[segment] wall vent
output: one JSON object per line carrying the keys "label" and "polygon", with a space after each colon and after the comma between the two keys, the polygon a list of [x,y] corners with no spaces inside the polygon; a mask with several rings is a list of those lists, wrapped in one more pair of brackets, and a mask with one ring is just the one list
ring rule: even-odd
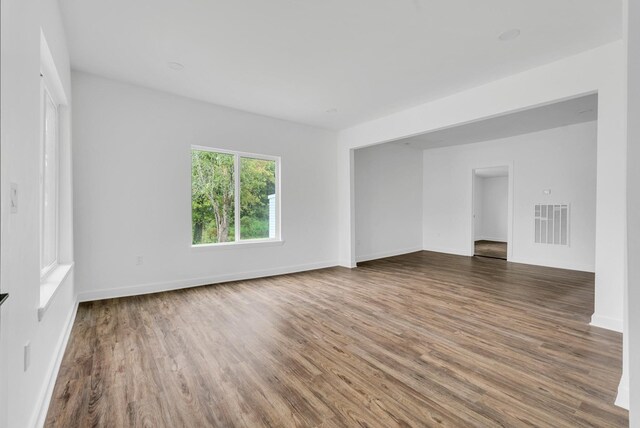
{"label": "wall vent", "polygon": [[557,245],[569,246],[569,204],[536,204],[534,213],[535,225],[535,243]]}

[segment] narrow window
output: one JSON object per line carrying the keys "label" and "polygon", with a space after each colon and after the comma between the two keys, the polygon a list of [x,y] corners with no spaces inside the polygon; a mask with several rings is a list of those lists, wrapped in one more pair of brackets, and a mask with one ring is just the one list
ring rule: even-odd
{"label": "narrow window", "polygon": [[279,223],[279,158],[261,155],[248,154],[203,148],[192,148],[192,245],[231,243],[242,241],[255,241],[276,240],[280,238]]}
{"label": "narrow window", "polygon": [[42,100],[43,104],[42,123],[40,182],[40,211],[41,223],[40,232],[41,246],[40,259],[41,277],[45,276],[57,265],[58,249],[58,156],[58,107],[44,81],[42,87]]}

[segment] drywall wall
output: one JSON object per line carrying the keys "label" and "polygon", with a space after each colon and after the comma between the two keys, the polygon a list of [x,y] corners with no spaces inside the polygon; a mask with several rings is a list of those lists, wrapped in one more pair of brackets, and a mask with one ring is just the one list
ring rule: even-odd
{"label": "drywall wall", "polygon": [[[535,133],[486,142],[424,151],[423,215],[424,249],[459,254],[470,255],[473,169],[510,164],[513,183],[513,229],[510,261],[588,271],[594,271],[595,265],[596,157],[596,122],[590,122]],[[534,204],[541,203],[571,203],[570,246],[548,246],[534,243]],[[506,176],[495,190],[506,193]],[[483,188],[486,194],[489,181],[494,179],[485,179]],[[551,195],[543,195],[543,189],[551,189]],[[488,202],[485,198],[483,205],[484,213]]]}
{"label": "drywall wall", "polygon": [[476,230],[474,230],[474,235],[476,240],[490,240],[503,242],[507,242],[508,236],[508,177],[504,176],[502,177],[476,177],[476,184],[478,187],[473,189],[478,200],[473,202],[477,204],[474,210],[476,217]]}
{"label": "drywall wall", "polygon": [[636,1],[627,1],[625,5],[626,15],[625,19],[628,59],[628,119],[627,123],[628,139],[627,177],[628,261],[628,271],[626,297],[626,323],[624,348],[625,356],[624,374],[620,384],[617,403],[629,409],[630,423],[631,428],[640,428],[640,310],[640,262],[640,207],[640,123],[638,119],[640,115],[640,3]]}
{"label": "drywall wall", "polygon": [[626,136],[625,127],[626,105],[626,50],[623,42],[619,41],[604,46],[434,101],[340,131],[338,139],[338,231],[339,261],[342,266],[350,267],[355,265],[354,225],[353,150],[466,123],[476,121],[591,93],[598,93],[598,130],[597,165],[597,186],[595,311],[590,322],[594,325],[619,331],[623,329],[623,293],[625,280],[626,216]]}
{"label": "drywall wall", "polygon": [[355,151],[356,259],[362,261],[422,250],[422,151],[399,144],[385,144]]}
{"label": "drywall wall", "polygon": [[483,239],[482,228],[483,193],[483,188],[484,180],[481,176],[474,175],[473,180],[474,197],[473,200],[473,218],[474,236],[474,240],[479,240]]}
{"label": "drywall wall", "polygon": [[[76,72],[72,76],[75,112],[73,124],[74,148],[76,279],[79,298],[83,300],[142,293],[210,283],[336,265],[336,259],[336,133],[230,109]],[[282,246],[270,244],[191,248],[191,145],[198,145],[281,157]],[[143,257],[143,264],[137,265],[138,256]]]}
{"label": "drywall wall", "polygon": [[[70,73],[69,60],[61,18],[56,1],[2,0],[1,29],[2,56],[1,61],[1,127],[2,236],[1,287],[11,295],[1,308],[0,355],[0,427],[29,427],[40,424],[45,414],[48,400],[75,310],[73,271],[59,287],[42,319],[38,321],[38,311],[40,290],[39,235],[40,100],[40,54],[41,30],[48,44],[68,102],[70,102]],[[66,222],[60,224],[60,235],[70,237],[70,175],[62,173],[60,203]],[[69,106],[61,116],[61,169],[68,168],[70,160]],[[18,185],[18,213],[10,213],[9,192],[10,182]],[[31,362],[28,370],[24,371],[23,346],[31,344]],[[68,262],[74,257],[71,242],[65,241],[61,252]]]}

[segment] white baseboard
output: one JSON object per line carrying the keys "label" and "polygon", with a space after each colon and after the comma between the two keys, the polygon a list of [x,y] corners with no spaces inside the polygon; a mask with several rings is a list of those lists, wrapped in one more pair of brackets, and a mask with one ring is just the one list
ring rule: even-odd
{"label": "white baseboard", "polygon": [[542,260],[523,258],[516,258],[512,257],[507,259],[509,262],[525,264],[548,267],[571,270],[586,272],[590,272],[591,273],[595,272],[595,268],[593,265],[581,263],[559,263],[552,261],[546,260]]}
{"label": "white baseboard", "polygon": [[623,320],[618,318],[614,318],[598,315],[594,313],[591,318],[590,325],[622,333],[623,331]]}
{"label": "white baseboard", "polygon": [[78,300],[82,302],[122,297],[147,294],[220,283],[252,279],[320,269],[337,266],[338,262],[333,261],[322,262],[292,266],[220,275],[201,278],[195,278],[164,282],[150,283],[123,287],[81,292],[78,295]]}
{"label": "white baseboard", "polygon": [[420,251],[423,251],[421,246],[414,247],[394,250],[375,253],[367,255],[357,256],[356,259],[357,262],[362,262],[384,258],[402,255]]}
{"label": "white baseboard", "polygon": [[338,262],[337,266],[348,268],[350,269],[355,268],[357,267],[357,263],[355,261],[347,260],[342,260]]}
{"label": "white baseboard", "polygon": [[627,381],[628,380],[623,377],[620,382],[618,389],[617,397],[615,401],[615,405],[624,409],[629,410],[630,405],[629,400],[629,391]]}
{"label": "white baseboard", "polygon": [[40,402],[35,427],[43,427],[45,422],[56,381],[61,364],[74,323],[76,317],[79,301],[76,299],[72,310],[67,320],[64,332],[59,341],[55,359],[49,370],[48,380],[45,388],[42,392],[39,401]]}
{"label": "white baseboard", "polygon": [[468,250],[457,249],[451,248],[433,247],[429,246],[424,246],[421,250],[428,251],[442,253],[455,255],[466,256],[473,256],[473,254],[470,254]]}

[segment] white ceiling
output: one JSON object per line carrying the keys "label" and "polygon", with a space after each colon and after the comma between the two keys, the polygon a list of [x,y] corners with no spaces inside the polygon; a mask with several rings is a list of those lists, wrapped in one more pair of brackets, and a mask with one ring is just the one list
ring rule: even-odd
{"label": "white ceiling", "polygon": [[486,141],[534,132],[574,124],[597,120],[597,95],[593,94],[501,116],[415,136],[393,142],[395,144],[403,144],[420,150]]}
{"label": "white ceiling", "polygon": [[[621,0],[267,0],[61,0],[73,68],[234,108],[308,124],[339,129],[397,111],[619,39],[621,35]],[[512,28],[521,29],[521,36],[514,41],[500,42],[497,36]],[[182,63],[185,69],[176,72],[166,66],[171,61]]]}

